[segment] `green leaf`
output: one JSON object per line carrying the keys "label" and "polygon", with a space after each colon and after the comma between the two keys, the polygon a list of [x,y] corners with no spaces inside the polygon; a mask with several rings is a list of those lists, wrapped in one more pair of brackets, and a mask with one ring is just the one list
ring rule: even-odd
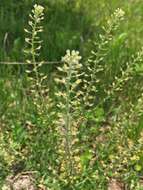
{"label": "green leaf", "polygon": [[138,164],[137,163],[134,167],[135,171],[140,172],[142,170],[142,166]]}
{"label": "green leaf", "polygon": [[86,151],[85,154],[84,152],[80,159],[81,161],[81,163],[83,167],[86,166],[88,165],[86,164],[88,164],[92,157],[92,153],[90,151]]}

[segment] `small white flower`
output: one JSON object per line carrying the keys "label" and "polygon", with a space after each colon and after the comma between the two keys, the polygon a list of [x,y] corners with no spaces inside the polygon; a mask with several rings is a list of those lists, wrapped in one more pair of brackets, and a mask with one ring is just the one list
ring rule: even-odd
{"label": "small white flower", "polygon": [[44,7],[40,5],[35,4],[34,7],[34,11],[36,15],[41,15],[43,13],[44,9]]}
{"label": "small white flower", "polygon": [[123,18],[125,14],[125,13],[122,9],[118,8],[118,10],[117,8],[114,14],[116,18],[117,17],[121,19],[123,19]]}
{"label": "small white flower", "polygon": [[63,58],[62,56],[62,61],[69,64],[78,64],[81,59],[81,56],[79,56],[79,52],[74,50],[70,51],[71,50],[67,50],[66,53],[66,54]]}

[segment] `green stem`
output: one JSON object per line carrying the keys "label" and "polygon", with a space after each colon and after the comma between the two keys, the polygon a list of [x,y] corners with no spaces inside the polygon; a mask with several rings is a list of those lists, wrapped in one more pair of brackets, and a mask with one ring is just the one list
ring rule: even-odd
{"label": "green stem", "polygon": [[35,17],[35,21],[32,32],[32,45],[31,49],[32,57],[32,61],[34,64],[34,68],[36,76],[37,82],[39,85],[39,80],[37,68],[36,64],[35,51],[34,40],[35,42],[35,35],[37,23],[36,19],[37,20]]}
{"label": "green stem", "polygon": [[67,75],[66,90],[67,97],[66,98],[66,146],[68,158],[68,163],[69,175],[72,175],[73,171],[73,165],[71,151],[71,121],[70,106],[70,87],[71,71],[71,66],[69,66],[69,70]]}
{"label": "green stem", "polygon": [[[32,57],[32,61],[34,64],[34,70],[36,77],[36,82],[38,86],[37,93],[38,91],[38,98],[39,96],[41,101],[42,109],[40,110],[44,111],[45,106],[44,105],[44,99],[42,94],[41,83],[39,78],[38,71],[36,63],[36,59],[35,54],[36,52],[34,43],[35,41],[36,30],[37,24],[37,19],[39,18],[35,18],[35,20],[32,31],[32,39],[31,43],[32,41],[31,49]],[[39,95],[40,93],[40,96]]]}

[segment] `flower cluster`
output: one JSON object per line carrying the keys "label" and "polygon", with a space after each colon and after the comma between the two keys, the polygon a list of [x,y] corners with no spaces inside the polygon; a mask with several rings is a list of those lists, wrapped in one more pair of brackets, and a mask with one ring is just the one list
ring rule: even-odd
{"label": "flower cluster", "polygon": [[62,56],[62,61],[66,63],[74,65],[72,64],[79,64],[80,59],[81,61],[81,56],[80,56],[78,51],[72,50],[73,51],[68,50],[67,49],[66,54],[63,58]]}
{"label": "flower cluster", "polygon": [[60,141],[59,148],[59,154],[62,159],[61,162],[61,168],[62,176],[68,176],[66,175],[73,177],[75,173],[79,172],[80,167],[79,160],[80,160],[77,154],[77,149],[76,145],[78,142],[77,133],[78,135],[78,127],[77,129],[78,124],[79,116],[78,112],[80,107],[80,96],[82,95],[82,91],[78,90],[80,83],[81,85],[82,79],[80,78],[81,74],[80,68],[83,66],[78,62],[81,60],[81,56],[80,56],[78,51],[73,50],[73,51],[68,50],[67,49],[66,54],[62,59],[63,65],[64,66],[56,68],[60,71],[61,75],[59,78],[55,78],[55,81],[58,85],[62,86],[61,87],[56,94],[58,100],[57,109],[59,119],[58,123],[59,129],[59,136],[62,137]]}
{"label": "flower cluster", "polygon": [[124,18],[125,12],[121,9],[120,8],[116,9],[116,11],[114,13],[114,15],[115,17],[120,19],[121,20],[125,19]]}
{"label": "flower cluster", "polygon": [[35,16],[38,17],[43,15],[44,7],[40,5],[35,4],[34,7],[33,11],[32,11]]}

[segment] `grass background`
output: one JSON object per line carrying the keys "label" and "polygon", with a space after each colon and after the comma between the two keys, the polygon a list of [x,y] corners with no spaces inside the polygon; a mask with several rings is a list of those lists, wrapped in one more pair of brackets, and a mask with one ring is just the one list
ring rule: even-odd
{"label": "grass background", "polygon": [[96,0],[96,2],[93,0],[88,0],[88,2],[84,0],[70,0],[72,1],[64,0],[38,0],[40,1],[24,0],[19,1],[15,0],[6,0],[0,2],[0,48],[0,61],[23,61],[24,59],[23,55],[24,41],[24,29],[27,25],[28,15],[32,7],[36,3],[43,5],[45,9],[44,32],[42,36],[44,43],[41,55],[42,60],[59,60],[62,54],[63,56],[66,49],[79,49],[81,53],[85,56],[89,53],[93,38],[98,40],[98,34],[102,31],[101,26],[103,26],[107,19],[113,12],[117,8],[122,8],[126,13],[126,21],[120,29],[122,31],[127,33],[128,37],[128,41],[126,42],[126,46],[128,46],[128,55],[130,55],[130,51],[133,51],[139,48],[143,43],[141,39],[143,32],[143,28],[142,24],[143,14],[142,12],[143,4],[142,0],[124,0],[126,1],[118,0]]}

